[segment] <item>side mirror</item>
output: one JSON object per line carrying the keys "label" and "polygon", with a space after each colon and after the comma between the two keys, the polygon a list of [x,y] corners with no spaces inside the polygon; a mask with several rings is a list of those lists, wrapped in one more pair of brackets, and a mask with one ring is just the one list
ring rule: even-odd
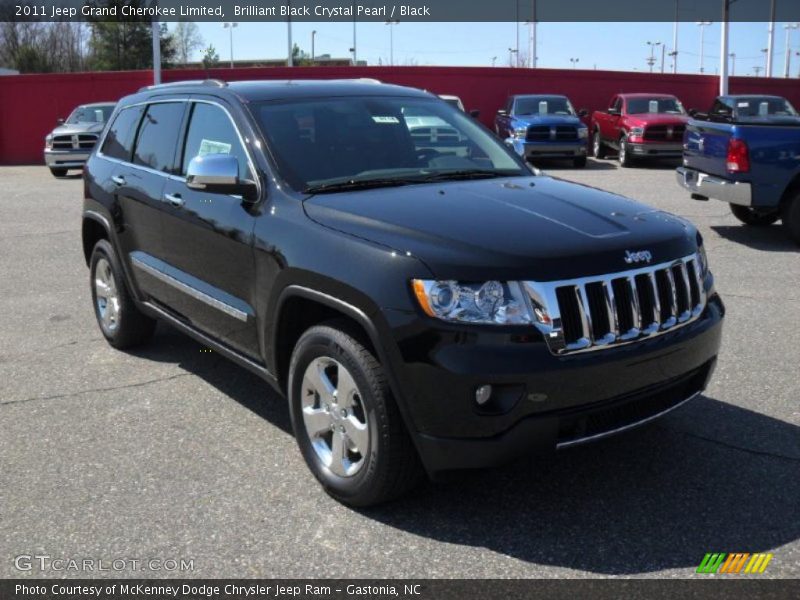
{"label": "side mirror", "polygon": [[504,109],[500,109],[497,111],[497,115],[500,116],[506,116],[508,115],[508,111]]}
{"label": "side mirror", "polygon": [[693,117],[698,113],[698,109],[694,108],[691,108],[687,111],[690,116]]}
{"label": "side mirror", "polygon": [[469,111],[470,116],[471,116],[476,119],[478,119],[480,116],[480,110],[476,109],[473,109]]}
{"label": "side mirror", "polygon": [[58,118],[57,121],[57,125],[63,125],[65,123],[65,119],[63,118]]}
{"label": "side mirror", "polygon": [[233,156],[226,154],[210,154],[197,156],[190,161],[186,176],[186,185],[191,189],[213,193],[242,196],[245,201],[252,202],[257,201],[257,187],[255,182],[239,179],[239,167],[238,160]]}
{"label": "side mirror", "polygon": [[620,109],[614,108],[615,107],[610,107],[607,112],[608,112],[609,115],[614,115],[619,116],[621,113]]}
{"label": "side mirror", "polygon": [[587,116],[588,116],[589,113],[587,109],[583,108],[585,109],[579,109],[578,114],[579,117],[583,118]]}

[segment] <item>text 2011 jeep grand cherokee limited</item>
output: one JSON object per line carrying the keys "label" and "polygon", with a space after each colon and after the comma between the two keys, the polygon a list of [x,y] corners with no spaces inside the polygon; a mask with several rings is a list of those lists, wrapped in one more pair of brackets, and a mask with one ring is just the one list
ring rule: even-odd
{"label": "text 2011 jeep grand cherokee limited", "polygon": [[[372,505],[408,490],[422,474],[493,465],[530,451],[570,447],[650,421],[703,391],[711,374],[719,348],[724,307],[715,291],[698,231],[684,220],[609,193],[539,175],[471,117],[422,91],[364,81],[274,81],[239,83],[206,82],[156,86],[122,100],[86,168],[83,246],[90,269],[94,310],[103,335],[118,349],[146,341],[160,318],[258,374],[286,395],[298,444],[311,470],[330,494],[351,505]],[[413,136],[406,123],[411,117],[440,120],[459,133],[459,145]]]}

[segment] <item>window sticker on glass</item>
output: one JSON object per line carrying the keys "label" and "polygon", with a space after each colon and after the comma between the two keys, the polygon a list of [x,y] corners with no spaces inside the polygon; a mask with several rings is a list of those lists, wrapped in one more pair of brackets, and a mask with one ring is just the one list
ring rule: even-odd
{"label": "window sticker on glass", "polygon": [[374,122],[382,124],[399,124],[399,119],[393,116],[373,116],[372,118]]}
{"label": "window sticker on glass", "polygon": [[229,154],[233,145],[230,144],[206,139],[202,139],[197,156],[204,156],[210,154]]}

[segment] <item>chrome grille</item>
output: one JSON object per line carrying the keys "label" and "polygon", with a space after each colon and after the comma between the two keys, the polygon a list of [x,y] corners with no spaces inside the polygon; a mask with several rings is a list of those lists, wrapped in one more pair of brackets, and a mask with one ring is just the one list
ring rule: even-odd
{"label": "chrome grille", "polygon": [[82,134],[58,135],[54,136],[53,141],[53,149],[60,150],[91,150],[96,144],[98,136],[95,134],[80,133]]}
{"label": "chrome grille", "polygon": [[539,320],[537,326],[544,333],[551,351],[557,354],[563,354],[600,349],[632,342],[662,334],[677,327],[684,325],[699,317],[705,307],[706,297],[697,254],[670,262],[607,275],[554,282],[525,282],[525,287]]}
{"label": "chrome grille", "polygon": [[665,141],[682,140],[685,130],[685,125],[676,125],[672,126],[660,125],[652,125],[645,128],[644,137],[645,140],[658,141]]}

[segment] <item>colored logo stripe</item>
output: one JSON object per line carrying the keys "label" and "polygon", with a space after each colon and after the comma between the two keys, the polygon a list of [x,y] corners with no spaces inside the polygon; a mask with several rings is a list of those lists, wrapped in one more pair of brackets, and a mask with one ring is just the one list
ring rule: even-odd
{"label": "colored logo stripe", "polygon": [[774,555],[765,553],[756,553],[751,555],[750,553],[706,553],[696,572],[698,573],[711,574],[718,573],[737,574],[741,573],[744,567],[744,573],[763,573]]}

